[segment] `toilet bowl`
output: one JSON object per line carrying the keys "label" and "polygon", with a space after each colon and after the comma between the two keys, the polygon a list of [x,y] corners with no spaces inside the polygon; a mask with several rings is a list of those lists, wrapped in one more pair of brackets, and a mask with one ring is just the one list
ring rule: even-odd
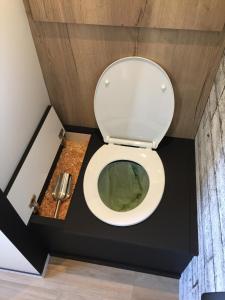
{"label": "toilet bowl", "polygon": [[141,57],[127,57],[116,61],[106,68],[102,74],[97,84],[94,99],[94,109],[97,122],[105,144],[97,150],[90,160],[85,172],[83,186],[84,194],[87,205],[91,212],[100,220],[111,225],[120,226],[129,226],[142,222],[153,213],[161,201],[165,184],[165,173],[161,159],[155,150],[167,131],[172,121],[174,110],[174,98],[173,87],[167,74],[159,65],[152,61]]}

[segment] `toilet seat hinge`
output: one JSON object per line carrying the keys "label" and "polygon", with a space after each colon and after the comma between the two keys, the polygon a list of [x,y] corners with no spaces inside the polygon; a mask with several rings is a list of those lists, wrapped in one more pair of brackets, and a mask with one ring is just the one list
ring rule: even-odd
{"label": "toilet seat hinge", "polygon": [[134,140],[123,139],[110,137],[111,136],[106,136],[105,141],[106,143],[111,144],[120,145],[131,146],[135,147],[146,148],[155,149],[156,147],[155,143],[153,142],[138,141]]}

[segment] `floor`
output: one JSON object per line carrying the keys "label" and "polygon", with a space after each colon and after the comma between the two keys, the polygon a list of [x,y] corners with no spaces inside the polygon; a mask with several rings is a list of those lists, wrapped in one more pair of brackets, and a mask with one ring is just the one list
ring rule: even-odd
{"label": "floor", "polygon": [[52,257],[45,278],[40,278],[9,272],[0,272],[0,300],[31,300],[35,299],[42,300],[57,300],[61,299],[66,300],[144,300],[178,300],[178,280],[169,278],[162,277],[108,267],[88,263]]}

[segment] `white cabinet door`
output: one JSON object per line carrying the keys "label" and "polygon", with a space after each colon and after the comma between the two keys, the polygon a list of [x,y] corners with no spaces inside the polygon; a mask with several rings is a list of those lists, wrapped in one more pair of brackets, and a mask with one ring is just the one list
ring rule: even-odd
{"label": "white cabinet door", "polygon": [[34,195],[38,198],[48,174],[49,171],[60,145],[61,141],[59,137],[59,132],[63,127],[60,121],[53,108],[51,108],[45,121],[29,153],[7,196],[9,200],[25,224],[27,224],[29,220],[32,213],[33,209],[29,207],[30,202],[33,195]]}
{"label": "white cabinet door", "polygon": [[22,272],[30,273],[39,275],[39,273],[29,262],[21,253],[12,243],[3,233],[4,232],[0,231],[0,247],[1,251],[0,260],[0,268],[19,271]]}

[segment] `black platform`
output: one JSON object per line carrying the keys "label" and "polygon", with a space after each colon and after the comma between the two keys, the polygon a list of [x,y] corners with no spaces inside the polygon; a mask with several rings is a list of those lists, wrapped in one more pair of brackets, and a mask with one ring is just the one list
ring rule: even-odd
{"label": "black platform", "polygon": [[[29,226],[36,230],[42,236],[47,247],[52,255],[82,259],[104,264],[174,277],[179,277],[193,256],[198,254],[196,201],[195,188],[195,174],[194,141],[185,139],[171,138],[164,138],[157,150],[162,160],[165,170],[166,182],[164,194],[161,203],[154,213],[145,221],[137,225],[125,227],[119,227],[108,225],[97,219],[89,210],[84,199],[83,188],[83,178],[86,167],[90,159],[97,149],[103,145],[102,137],[98,130],[90,130],[92,134],[67,216],[65,221],[57,220],[36,216],[32,216]],[[77,128],[69,128],[70,130],[89,133],[88,129],[84,130]]]}
{"label": "black platform", "polygon": [[216,292],[214,293],[207,293],[203,294],[201,299],[204,300],[225,300],[225,292]]}

